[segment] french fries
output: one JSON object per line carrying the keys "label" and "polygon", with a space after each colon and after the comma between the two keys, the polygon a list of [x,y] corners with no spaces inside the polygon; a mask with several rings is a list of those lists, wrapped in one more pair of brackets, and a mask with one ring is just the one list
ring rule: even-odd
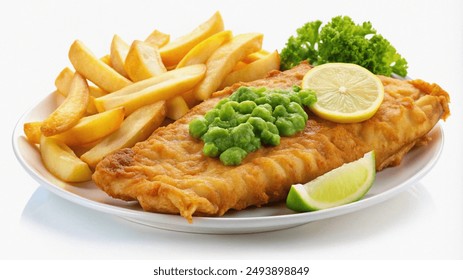
{"label": "french fries", "polygon": [[262,49],[263,34],[256,33],[242,34],[233,37],[231,30],[225,30],[221,13],[217,12],[189,33],[171,41],[171,35],[155,30],[144,40],[134,40],[129,44],[118,35],[114,35],[110,44],[109,53],[98,59],[79,39],[73,42],[69,50],[69,59],[74,69],[66,67],[61,71],[55,80],[56,90],[66,98],[45,120],[26,122],[23,128],[28,141],[39,146],[44,166],[59,179],[68,182],[78,182],[91,180],[92,171],[103,158],[119,149],[134,146],[137,142],[145,140],[160,126],[166,123],[165,118],[176,120],[185,115],[191,107],[208,98],[212,92],[239,81],[248,81],[264,77],[268,71],[279,68],[279,57],[277,51],[270,53]]}
{"label": "french fries", "polygon": [[39,144],[40,142],[41,134],[42,136],[41,130],[42,122],[38,121],[39,122],[30,122],[26,123],[23,125],[23,129],[28,141],[33,144]]}
{"label": "french fries", "polygon": [[169,43],[170,39],[170,35],[168,34],[163,33],[157,30],[154,30],[145,40],[145,42],[153,46],[153,47],[160,48]]}
{"label": "french fries", "polygon": [[247,64],[251,63],[255,61],[263,58],[270,54],[268,51],[262,49],[256,52],[252,53],[243,59],[243,62]]}
{"label": "french fries", "polygon": [[75,73],[69,90],[69,94],[64,101],[54,112],[50,114],[48,118],[44,120],[41,127],[41,131],[44,136],[52,136],[67,130],[76,124],[85,113],[89,102],[89,93],[87,81],[79,74]]}
{"label": "french fries", "polygon": [[74,75],[74,73],[70,68],[66,67],[59,74],[55,80],[55,85],[59,93],[66,97],[69,93],[69,90],[72,79]]}
{"label": "french fries", "polygon": [[[70,87],[74,73],[70,68],[66,67],[59,74],[55,80],[55,85],[59,93],[66,97],[68,96]],[[97,97],[98,97],[102,96],[106,94],[106,92],[99,88],[94,86],[89,85],[89,92],[90,96]]]}
{"label": "french fries", "polygon": [[205,78],[196,86],[194,91],[197,99],[202,100],[208,99],[212,93],[218,89],[222,83],[225,76],[231,72],[235,64],[240,61],[248,55],[261,49],[262,45],[263,35],[259,33],[249,33],[247,34],[241,34],[236,36],[229,42],[224,44],[215,51],[208,60],[206,65],[207,71]]}
{"label": "french fries", "polygon": [[69,53],[69,58],[76,71],[78,72],[98,86],[108,92],[113,92],[131,84],[131,81],[120,74],[115,70],[94,56],[92,52],[80,41],[76,40],[71,46]]}
{"label": "french fries", "polygon": [[195,96],[193,92],[193,90],[191,90],[186,92],[182,94],[181,95],[183,99],[184,99],[187,104],[189,108],[191,108],[199,104],[200,102]]}
{"label": "french fries", "polygon": [[181,96],[177,96],[167,101],[167,117],[168,117],[173,120],[176,120],[180,118],[188,112],[189,108],[187,103],[183,97]]}
{"label": "french fries", "polygon": [[81,118],[77,124],[68,130],[62,133],[52,136],[55,138],[70,146],[77,146],[91,143],[108,135],[118,129],[123,121],[124,117],[124,108],[120,107],[108,111]]}
{"label": "french fries", "polygon": [[116,35],[114,35],[111,43],[110,54],[110,63],[111,65],[118,73],[127,78],[129,77],[126,71],[125,70],[125,61],[130,47],[120,36]]}
{"label": "french fries", "polygon": [[136,82],[159,75],[166,72],[167,70],[163,63],[160,55],[158,49],[143,41],[135,40],[132,44],[126,58],[124,67],[126,72],[132,81]]}
{"label": "french fries", "polygon": [[67,182],[81,182],[91,180],[92,172],[87,164],[78,158],[73,151],[66,145],[57,139],[41,136],[40,145],[40,151],[43,162],[48,171],[60,179]]}
{"label": "french fries", "polygon": [[212,17],[189,33],[170,42],[161,48],[160,49],[160,53],[163,61],[166,67],[174,66],[196,45],[205,39],[218,32],[223,31],[224,25],[222,17],[220,13],[216,12]]}
{"label": "french fries", "polygon": [[111,63],[111,59],[109,54],[102,56],[100,59],[103,63],[108,65],[108,66],[112,67]]}
{"label": "french fries", "polygon": [[208,59],[211,55],[213,53],[223,44],[231,40],[232,38],[232,31],[226,30],[217,33],[204,40],[191,49],[183,58],[177,65],[176,68],[180,68],[185,66],[197,64],[205,64]]}
{"label": "french fries", "polygon": [[166,101],[158,101],[158,102],[139,108],[124,120],[118,130],[102,139],[99,143],[81,156],[81,159],[93,168],[107,155],[121,148],[131,147],[137,143],[144,140],[150,136],[154,130],[160,126],[163,121],[166,114]]}
{"label": "french fries", "polygon": [[278,70],[280,65],[280,57],[277,51],[273,52],[246,65],[242,68],[233,72],[232,72],[225,77],[221,87],[229,86],[237,82],[244,82],[251,81],[263,78],[272,70]]}
{"label": "french fries", "polygon": [[127,116],[142,106],[162,100],[168,100],[191,89],[202,80],[206,71],[206,66],[202,64],[198,64],[170,71],[150,79],[139,82],[145,84],[149,82],[153,84],[147,87],[142,87],[136,83],[123,89],[96,99],[94,102],[99,112],[114,108],[124,106]]}
{"label": "french fries", "polygon": [[[66,97],[68,96],[73,76],[74,76],[74,72],[66,66],[60,73],[56,79],[55,84],[59,93]],[[102,96],[106,94],[106,92],[97,87],[88,85],[89,93],[89,99],[86,111],[86,114],[89,115],[97,113],[97,111],[93,101],[94,98]]]}
{"label": "french fries", "polygon": [[[166,72],[167,70],[162,61],[158,49],[153,42],[149,43],[141,41],[135,40],[130,48],[125,61],[125,69],[132,81],[139,81],[154,77]],[[177,96],[167,101],[167,106],[168,110],[167,115],[170,118],[175,120],[183,116],[189,109],[184,99],[180,96]],[[162,36],[164,33],[155,33],[153,32],[148,39],[155,40],[154,35]]]}

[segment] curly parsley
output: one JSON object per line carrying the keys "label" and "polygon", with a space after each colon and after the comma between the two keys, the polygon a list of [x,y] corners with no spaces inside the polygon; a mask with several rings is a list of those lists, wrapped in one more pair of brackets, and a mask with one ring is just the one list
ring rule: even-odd
{"label": "curly parsley", "polygon": [[332,18],[330,22],[323,26],[320,20],[309,22],[297,29],[297,35],[290,37],[281,52],[281,70],[289,69],[297,65],[303,60],[307,60],[313,65],[318,65],[331,62],[338,62],[355,63],[368,69],[373,73],[389,76],[393,73],[402,76],[407,76],[407,62],[383,36],[377,33],[370,22],[365,22],[360,25],[355,24],[351,18],[347,16],[339,16]]}

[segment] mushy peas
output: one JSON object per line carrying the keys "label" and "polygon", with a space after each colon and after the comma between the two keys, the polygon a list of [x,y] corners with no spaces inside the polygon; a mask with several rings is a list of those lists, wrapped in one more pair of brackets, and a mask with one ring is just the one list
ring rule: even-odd
{"label": "mushy peas", "polygon": [[303,90],[296,86],[289,90],[246,87],[241,87],[228,97],[223,99],[212,109],[203,116],[192,120],[189,125],[189,132],[192,137],[203,139],[204,143],[203,154],[212,157],[219,157],[222,163],[226,165],[239,165],[248,154],[258,149],[263,145],[274,146],[279,145],[281,136],[290,136],[304,129],[309,116],[302,107],[309,106],[316,102],[316,97],[314,92],[310,90]]}

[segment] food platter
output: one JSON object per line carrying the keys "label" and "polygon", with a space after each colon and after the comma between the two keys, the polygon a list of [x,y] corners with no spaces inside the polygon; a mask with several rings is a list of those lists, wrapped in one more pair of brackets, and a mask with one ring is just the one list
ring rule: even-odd
{"label": "food platter", "polygon": [[69,201],[88,208],[120,217],[130,221],[157,228],[176,231],[196,233],[223,234],[254,233],[285,229],[305,224],[314,221],[338,216],[367,208],[391,198],[411,187],[426,174],[430,171],[439,158],[443,147],[444,139],[443,131],[439,123],[429,134],[432,139],[427,145],[413,149],[404,159],[401,165],[387,169],[377,174],[376,180],[370,191],[362,200],[346,205],[320,211],[304,213],[296,213],[286,208],[284,203],[275,204],[259,208],[252,208],[241,211],[231,211],[222,217],[194,217],[192,225],[181,216],[144,212],[137,202],[129,202],[113,199],[96,187],[93,182],[89,182],[77,184],[69,184],[59,180],[49,173],[42,164],[38,148],[28,142],[23,134],[23,126],[25,122],[35,121],[43,119],[55,108],[58,96],[56,93],[51,93],[44,99],[21,117],[14,130],[12,141],[14,151],[18,160],[27,172],[43,187],[55,194]]}

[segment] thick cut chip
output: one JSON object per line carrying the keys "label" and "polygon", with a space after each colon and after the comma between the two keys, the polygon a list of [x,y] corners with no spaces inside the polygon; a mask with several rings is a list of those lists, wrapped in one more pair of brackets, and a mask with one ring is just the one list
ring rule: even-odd
{"label": "thick cut chip", "polygon": [[226,42],[230,41],[232,38],[232,31],[226,30],[215,34],[201,42],[191,49],[183,58],[178,64],[176,68],[180,68],[185,66],[197,64],[205,64],[210,56],[214,53],[216,49],[217,49]]}
{"label": "thick cut chip", "polygon": [[200,103],[201,102],[197,99],[196,98],[193,92],[193,90],[190,90],[182,94],[181,95],[187,104],[189,108],[192,108]]}
{"label": "thick cut chip", "polygon": [[173,120],[176,120],[180,118],[186,114],[189,110],[188,104],[182,96],[177,96],[167,101],[167,117],[168,117]]}
{"label": "thick cut chip", "polygon": [[110,54],[107,54],[103,56],[99,59],[104,63],[107,64],[107,65],[112,67],[111,62]]}
{"label": "thick cut chip", "polygon": [[202,100],[208,99],[212,93],[219,89],[226,75],[230,73],[233,69],[234,65],[248,55],[261,49],[262,45],[263,35],[259,33],[249,33],[247,34],[242,34],[235,36],[232,40],[218,48],[211,56],[206,63],[207,70],[205,78],[195,88],[195,94],[197,99]]}
{"label": "thick cut chip", "polygon": [[247,56],[247,57],[243,59],[243,62],[247,64],[250,63],[251,63],[257,60],[264,58],[270,54],[271,53],[267,51],[262,49],[263,50],[260,50]]}
{"label": "thick cut chip", "polygon": [[278,70],[280,66],[280,58],[278,53],[279,52],[275,51],[267,55],[244,66],[240,69],[232,72],[226,76],[223,83],[221,87],[229,86],[237,82],[244,82],[253,81],[258,79],[265,78],[270,71],[274,70]]}
{"label": "thick cut chip", "polygon": [[41,130],[42,122],[27,122],[29,123],[24,123],[23,128],[23,130],[26,136],[28,141],[34,144],[39,144],[40,142],[41,134],[42,136]]}
{"label": "thick cut chip", "polygon": [[117,150],[128,147],[131,147],[137,143],[146,139],[151,135],[153,131],[161,125],[166,115],[166,101],[160,101],[140,108],[134,112],[123,121],[119,129],[104,138],[96,145],[81,156],[82,160],[89,164],[92,168],[107,155]]}
{"label": "thick cut chip", "polygon": [[92,172],[89,167],[88,164],[79,159],[72,150],[67,145],[56,139],[42,136],[40,142],[40,150],[43,163],[49,172],[58,178],[67,182],[82,182],[91,180]]}
{"label": "thick cut chip", "polygon": [[118,35],[114,35],[111,43],[110,56],[110,60],[112,68],[113,68],[120,74],[127,78],[129,77],[127,73],[124,68],[125,60],[129,51],[130,46],[119,36]]}
{"label": "thick cut chip", "polygon": [[55,138],[70,146],[83,145],[94,142],[117,130],[120,126],[124,118],[124,108],[115,108],[115,109],[82,118],[74,127],[60,134],[53,136]]}
{"label": "thick cut chip", "polygon": [[132,44],[126,58],[124,67],[126,72],[132,81],[136,82],[150,78],[161,74],[166,72],[167,70],[163,63],[158,49],[154,47],[149,44],[142,41],[135,40]]}
{"label": "thick cut chip", "polygon": [[[56,79],[55,84],[59,93],[66,97],[69,95],[69,91],[72,80],[74,72],[66,66],[60,73]],[[89,85],[88,87],[89,91],[89,100],[86,111],[87,115],[91,115],[97,113],[96,107],[93,102],[94,98],[100,97],[108,93],[97,87]]]}
{"label": "thick cut chip", "polygon": [[163,61],[166,67],[175,66],[192,48],[205,39],[218,32],[223,31],[224,27],[223,20],[220,13],[216,12],[212,17],[189,33],[170,42],[161,48],[160,49],[160,53]]}
{"label": "thick cut chip", "polygon": [[168,34],[166,34],[158,30],[154,30],[145,40],[145,42],[153,46],[154,47],[160,48],[169,43],[170,39],[170,35]]}
{"label": "thick cut chip", "polygon": [[235,71],[243,69],[244,67],[248,65],[249,64],[242,61],[240,61],[233,67],[232,72],[236,72]]}
{"label": "thick cut chip", "polygon": [[108,92],[113,92],[131,84],[132,82],[120,74],[111,67],[100,60],[80,41],[76,40],[71,46],[69,52],[69,58],[77,72],[78,72],[104,90]]}
{"label": "thick cut chip", "polygon": [[64,132],[74,126],[85,114],[89,100],[89,93],[87,81],[79,74],[75,72],[68,95],[62,104],[43,121],[41,128],[42,134],[48,137],[54,135]]}
{"label": "thick cut chip", "polygon": [[[59,93],[66,97],[68,96],[71,83],[75,72],[68,67],[65,67],[59,74],[55,80],[55,85]],[[106,92],[99,88],[95,86],[91,85],[89,85],[89,92],[90,96],[97,97],[98,97],[102,96],[106,94]]]}

